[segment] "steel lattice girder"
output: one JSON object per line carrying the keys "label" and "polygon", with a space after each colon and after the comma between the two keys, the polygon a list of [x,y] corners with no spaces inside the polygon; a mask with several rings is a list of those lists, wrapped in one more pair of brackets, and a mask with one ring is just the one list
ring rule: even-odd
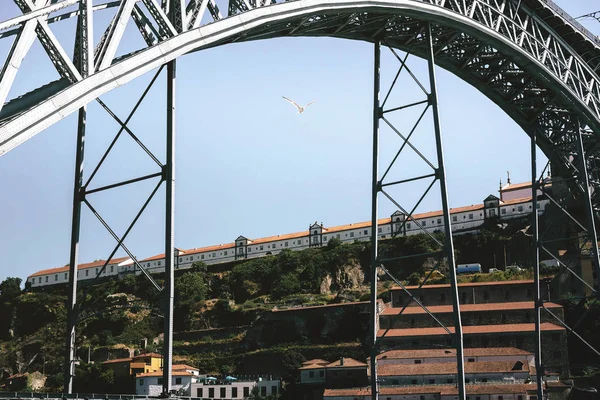
{"label": "steel lattice girder", "polygon": [[[577,176],[578,172],[571,160],[577,152],[572,138],[580,123],[594,134],[586,136],[589,173],[592,183],[598,187],[599,163],[595,161],[600,154],[597,137],[600,133],[600,44],[585,32],[577,30],[572,20],[562,16],[548,4],[537,0],[516,1],[510,0],[371,0],[352,2],[337,0],[303,0],[269,5],[269,1],[231,1],[228,18],[221,19],[213,0],[189,1],[186,10],[182,10],[183,26],[173,27],[155,0],[143,0],[144,8],[137,6],[138,0],[123,0],[94,6],[94,10],[111,6],[118,7],[117,15],[96,47],[96,66],[83,81],[67,77],[10,101],[0,111],[0,155],[12,149],[103,93],[115,88],[156,67],[189,52],[233,42],[285,36],[326,36],[369,41],[382,40],[399,49],[410,49],[413,54],[424,56],[426,49],[424,25],[431,20],[435,37],[436,63],[474,86],[503,109],[528,133],[536,126],[539,133],[539,145],[545,153],[563,171],[555,171],[564,176]],[[0,36],[32,19],[46,25],[38,30],[38,34],[51,32],[46,27],[51,15],[65,8],[78,6],[80,1],[64,0],[0,23]],[[133,18],[141,32],[153,32],[146,37],[149,48],[114,59],[114,52],[123,36],[120,27],[128,18]],[[4,70],[19,63],[6,59],[0,82],[0,92],[9,90],[13,80],[5,78]],[[207,8],[216,22],[195,29]],[[599,191],[594,191],[594,204],[600,205]],[[63,17],[76,16],[78,12],[72,11]],[[68,59],[59,65],[73,65]]]}

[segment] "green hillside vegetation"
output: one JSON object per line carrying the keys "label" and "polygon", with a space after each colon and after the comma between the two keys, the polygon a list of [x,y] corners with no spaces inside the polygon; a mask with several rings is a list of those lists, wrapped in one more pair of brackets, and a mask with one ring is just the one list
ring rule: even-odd
{"label": "green hillside vegetation", "polygon": [[[199,339],[177,340],[174,344],[175,361],[195,365],[205,373],[241,374],[272,373],[293,381],[297,368],[303,360],[317,357],[334,360],[342,356],[366,359],[363,327],[352,328],[334,343],[328,342],[331,338],[280,336],[274,341],[258,346],[246,337],[246,328],[238,329],[233,327],[251,327],[262,330],[260,321],[275,307],[282,308],[368,300],[370,242],[343,244],[334,238],[327,246],[299,251],[285,250],[276,255],[221,265],[195,264],[190,270],[178,271],[175,282],[175,332],[198,331]],[[77,327],[77,354],[82,361],[77,368],[76,390],[82,392],[123,392],[132,390],[131,381],[118,381],[111,373],[101,368],[99,362],[105,360],[109,350],[117,348],[139,349],[141,339],[148,339],[147,351],[161,351],[163,305],[161,295],[143,276],[128,275],[121,279],[103,279],[93,285],[81,286],[78,295],[80,317]],[[0,284],[0,366],[3,380],[10,374],[43,371],[48,377],[46,388],[49,392],[62,390],[66,313],[66,286],[20,290],[20,278],[9,278]],[[478,235],[465,235],[454,238],[458,262],[481,262],[485,270],[495,265],[492,255],[496,253],[497,263],[506,246],[513,261],[526,266],[525,254],[530,250],[528,241],[519,236],[486,231]],[[416,235],[380,241],[381,258],[399,257],[410,254],[422,254],[440,250],[434,239],[426,235]],[[434,263],[426,256],[385,263],[386,268],[406,283],[419,283]],[[531,277],[531,271],[524,271],[521,276],[499,273],[463,278],[500,280]],[[392,281],[383,277],[380,283],[380,297],[387,301]],[[448,268],[442,263],[439,267],[441,275],[427,283],[444,283]],[[160,285],[164,285],[164,278],[158,274],[155,278]],[[443,236],[437,232],[434,238],[443,243]],[[217,338],[204,332],[220,332]],[[89,357],[97,363],[87,363]]]}

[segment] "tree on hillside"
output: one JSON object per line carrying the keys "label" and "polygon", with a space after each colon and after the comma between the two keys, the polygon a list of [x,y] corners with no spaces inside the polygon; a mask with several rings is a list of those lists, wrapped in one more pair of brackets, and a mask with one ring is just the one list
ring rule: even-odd
{"label": "tree on hillside", "polygon": [[21,282],[20,278],[9,277],[0,284],[0,339],[8,339],[10,336],[10,330],[12,326],[16,298],[20,295],[21,291],[20,286]]}
{"label": "tree on hillside", "polygon": [[199,307],[201,302],[205,300],[207,292],[207,288],[202,274],[192,272],[188,272],[176,278],[175,279],[174,318],[174,327],[178,330],[188,330],[192,328],[193,314]]}

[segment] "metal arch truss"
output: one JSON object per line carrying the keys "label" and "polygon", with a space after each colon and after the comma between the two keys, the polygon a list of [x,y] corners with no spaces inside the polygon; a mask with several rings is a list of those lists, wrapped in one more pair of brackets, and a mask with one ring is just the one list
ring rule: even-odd
{"label": "metal arch truss", "polygon": [[[385,338],[387,331],[379,335],[379,307],[377,299],[377,286],[379,271],[383,272],[409,296],[410,300],[398,314],[402,315],[408,305],[413,301],[450,335],[452,344],[456,349],[457,371],[457,382],[460,399],[466,400],[464,368],[462,327],[456,275],[454,250],[444,164],[444,157],[437,99],[435,68],[434,39],[430,24],[422,34],[429,48],[427,59],[429,82],[424,84],[415,76],[408,63],[409,51],[403,58],[391,47],[387,46],[400,65],[382,103],[379,98],[381,85],[381,66],[380,41],[375,41],[374,60],[373,156],[371,240],[372,250],[371,261],[371,347],[370,362],[372,399],[377,400],[379,391],[379,384],[377,370],[377,358],[381,345],[379,337]],[[452,304],[454,323],[454,332],[447,327],[424,305],[385,267],[387,263],[395,264],[400,267],[408,259],[425,256],[437,259],[435,265],[419,286],[421,288],[438,268],[441,262],[446,262],[450,278],[452,293]],[[380,250],[378,244],[378,198],[380,193],[403,213],[399,223],[392,217],[391,227],[393,235],[401,235],[406,232],[406,223],[413,223],[436,244],[439,250],[424,254],[410,254],[398,257],[390,257]],[[437,182],[441,197],[444,235],[443,240],[435,236],[412,216]],[[411,82],[420,88],[423,99],[404,104],[395,104],[386,109],[386,105],[402,74],[409,76]],[[388,188],[401,186],[416,181],[430,182],[416,203],[410,206],[410,211],[400,203],[407,203],[392,194]],[[406,164],[406,152],[412,152],[419,157],[431,172],[394,180],[393,166],[402,163]],[[412,140],[417,136],[417,129],[430,110],[433,125],[433,136],[424,139],[428,145],[435,144],[436,160],[430,160]],[[382,174],[379,170],[379,148],[384,138],[380,137],[380,121],[384,121],[393,139],[386,141],[385,148],[398,149]],[[402,132],[386,115],[397,113],[411,108],[422,109],[414,125],[406,132]]]}
{"label": "metal arch truss", "polygon": [[[100,95],[154,68],[188,52],[225,43],[283,36],[328,36],[371,41],[384,38],[391,47],[410,50],[417,56],[426,57],[426,47],[421,37],[427,23],[432,22],[436,62],[476,87],[501,107],[529,133],[532,124],[539,127],[538,144],[553,163],[555,175],[573,176],[576,172],[561,144],[564,132],[550,127],[568,124],[572,114],[578,116],[582,126],[592,132],[583,144],[590,161],[589,171],[594,211],[600,208],[599,152],[598,137],[600,130],[600,41],[550,2],[538,0],[384,0],[380,1],[304,0],[290,2],[267,0],[230,0],[226,19],[222,16],[214,0],[123,0],[110,1],[74,0],[14,0],[24,14],[0,23],[0,38],[15,38],[0,72],[0,156]],[[62,78],[37,89],[6,101],[19,68],[36,37],[40,40]],[[78,17],[76,44],[72,57],[64,50],[50,28],[50,24],[72,17]],[[148,48],[117,56],[117,48],[124,38],[125,26],[129,19],[133,20]],[[93,43],[92,30],[94,13],[115,7],[116,13],[98,43]],[[212,23],[203,25],[207,18]]]}
{"label": "metal arch truss", "polygon": [[[100,278],[119,249],[123,250],[133,262],[135,269],[141,271],[155,288],[165,295],[164,313],[165,327],[165,348],[163,365],[172,365],[172,353],[166,349],[171,348],[172,338],[173,294],[173,257],[174,253],[173,232],[173,212],[174,130],[172,126],[174,105],[174,61],[167,65],[167,155],[165,165],[151,152],[127,125],[162,72],[163,67],[159,68],[125,120],[121,120],[106,103],[97,97],[97,103],[121,126],[98,163],[84,183],[83,176],[83,168],[85,133],[87,121],[85,107],[79,111],[77,142],[70,259],[68,312],[64,391],[72,394],[75,371],[76,343],[76,328],[83,303],[78,301],[78,297],[85,301],[89,285],[81,296],[77,296],[77,289],[79,237],[82,204],[86,206],[115,240],[116,244],[102,266],[96,273],[94,279]],[[165,265],[166,273],[164,288],[158,284],[125,244],[126,239],[164,182],[166,186],[166,196]],[[156,184],[123,234],[119,236],[95,208],[89,198],[94,194],[152,179],[156,179]],[[108,156],[123,133],[130,136],[157,166],[159,170],[154,173],[100,187],[90,188],[97,173],[105,162]],[[168,374],[168,379],[164,379],[164,391],[168,393],[170,389],[171,368],[164,368],[163,374]]]}

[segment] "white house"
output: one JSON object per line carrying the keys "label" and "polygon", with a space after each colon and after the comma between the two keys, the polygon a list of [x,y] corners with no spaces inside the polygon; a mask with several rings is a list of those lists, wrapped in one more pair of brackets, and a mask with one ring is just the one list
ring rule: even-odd
{"label": "white house", "polygon": [[[162,371],[157,372],[143,373],[136,375],[136,395],[157,396],[162,393],[163,375]],[[172,390],[178,390],[182,389],[185,395],[190,396],[191,385],[199,380],[198,371],[197,369],[191,372],[185,368],[181,369],[175,367],[172,372]]]}
{"label": "white house", "polygon": [[[211,264],[222,263],[277,254],[283,250],[299,250],[326,245],[335,238],[343,242],[368,241],[372,236],[371,221],[329,227],[317,222],[309,225],[308,230],[292,233],[254,239],[240,235],[231,243],[222,244],[185,250],[176,249],[174,266],[176,270],[190,268],[196,261]],[[492,195],[485,198],[483,203],[450,209],[452,232],[456,234],[477,231],[486,221],[503,222],[525,217],[532,213],[531,183],[510,184],[500,187],[500,198]],[[410,218],[400,211],[396,211],[387,218],[378,219],[377,237],[381,239],[424,233],[443,232],[444,224],[442,210],[416,214]],[[129,273],[141,274],[141,271],[130,258],[125,257],[111,260],[103,271],[104,260],[78,265],[78,281],[90,280],[97,277],[122,276]],[[27,282],[33,287],[68,283],[69,266],[40,271],[28,277]],[[138,261],[148,273],[162,273],[165,269],[165,254],[158,254]],[[538,202],[538,214],[542,215],[549,200],[541,196]]]}

